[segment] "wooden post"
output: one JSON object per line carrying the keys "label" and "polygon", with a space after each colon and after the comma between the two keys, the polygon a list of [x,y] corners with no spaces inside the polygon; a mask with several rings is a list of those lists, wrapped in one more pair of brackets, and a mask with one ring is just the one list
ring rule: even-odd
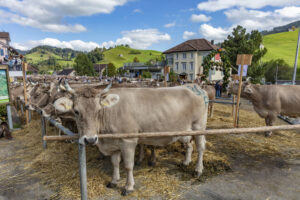
{"label": "wooden post", "polygon": [[235,114],[234,125],[235,128],[239,127],[238,126],[238,114],[239,110],[240,98],[241,93],[242,85],[243,69],[244,65],[251,65],[252,57],[252,55],[250,54],[238,54],[237,56],[237,60],[236,64],[239,65],[241,65],[240,72],[239,81],[239,85],[237,98]]}
{"label": "wooden post", "polygon": [[234,112],[235,104],[234,106],[235,100],[235,95],[233,95],[232,100],[232,104],[233,102],[232,107],[232,112],[231,116],[233,117],[234,116]]}
{"label": "wooden post", "polygon": [[[23,62],[22,67],[23,76],[23,80],[24,96],[24,100],[26,106],[27,104],[27,91],[26,87],[25,72],[26,74],[25,70],[27,69],[27,63]],[[30,123],[29,122],[28,109],[27,111],[27,109],[25,110],[26,124]]]}

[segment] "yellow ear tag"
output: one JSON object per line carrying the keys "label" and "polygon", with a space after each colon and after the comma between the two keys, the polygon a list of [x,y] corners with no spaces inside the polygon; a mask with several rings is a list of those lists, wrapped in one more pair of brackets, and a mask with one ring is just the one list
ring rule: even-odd
{"label": "yellow ear tag", "polygon": [[108,105],[109,107],[109,103],[105,100],[101,102],[102,105],[107,107]]}

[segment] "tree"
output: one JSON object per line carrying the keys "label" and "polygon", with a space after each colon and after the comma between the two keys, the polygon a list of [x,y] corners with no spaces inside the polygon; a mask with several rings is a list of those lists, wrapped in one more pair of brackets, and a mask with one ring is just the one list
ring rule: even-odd
{"label": "tree", "polygon": [[94,76],[95,74],[95,73],[92,62],[89,59],[87,55],[83,53],[80,53],[76,56],[75,61],[74,68],[77,74],[81,76],[84,75],[90,76]]}
{"label": "tree", "polygon": [[176,74],[173,70],[172,68],[169,74],[169,81],[172,82],[177,82],[178,78],[178,74]]}
{"label": "tree", "polygon": [[262,57],[266,54],[267,50],[266,48],[262,49],[260,49],[260,45],[262,44],[262,39],[263,41],[262,35],[256,30],[250,32],[252,33],[246,33],[246,29],[241,26],[237,26],[237,27],[233,29],[232,35],[228,35],[227,40],[225,40],[221,47],[225,48],[225,52],[226,51],[229,58],[232,66],[236,66],[236,62],[237,54],[251,54],[253,55],[252,59],[252,63],[248,70],[248,75],[252,77],[254,82],[260,82],[260,80],[264,75],[264,70],[266,69],[263,69],[259,62]]}
{"label": "tree", "polygon": [[[276,78],[276,74],[277,66],[278,66],[277,80],[289,80],[292,78],[293,70],[283,59],[275,59],[277,60],[273,60],[263,63],[263,65],[266,69],[265,74],[266,81],[269,82],[275,83]],[[298,78],[300,74],[297,77],[298,80],[300,78]]]}
{"label": "tree", "polygon": [[133,61],[134,63],[138,63],[139,61],[140,60],[136,57],[134,57]]}
{"label": "tree", "polygon": [[[115,65],[113,63],[109,63],[107,67],[106,69],[105,67],[104,74],[105,75],[111,77],[115,76],[117,73],[117,71]],[[107,68],[107,72],[106,70]]]}
{"label": "tree", "polygon": [[152,76],[150,71],[142,71],[142,77],[145,78],[151,78]]}
{"label": "tree", "polygon": [[103,58],[103,53],[101,49],[97,47],[91,51],[87,54],[88,58],[93,62],[91,63],[95,63],[94,64],[102,60]]}

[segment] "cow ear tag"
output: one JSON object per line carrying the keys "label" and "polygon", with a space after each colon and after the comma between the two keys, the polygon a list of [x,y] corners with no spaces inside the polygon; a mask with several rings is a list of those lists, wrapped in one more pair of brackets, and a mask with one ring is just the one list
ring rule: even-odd
{"label": "cow ear tag", "polygon": [[119,98],[121,98],[117,95],[115,94],[109,94],[105,96],[100,102],[101,105],[105,107],[111,107],[118,103],[119,102]]}

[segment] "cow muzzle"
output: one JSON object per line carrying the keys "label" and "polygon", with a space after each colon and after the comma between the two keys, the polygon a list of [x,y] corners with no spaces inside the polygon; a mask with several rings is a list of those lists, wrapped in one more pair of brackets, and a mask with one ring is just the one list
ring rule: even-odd
{"label": "cow muzzle", "polygon": [[83,136],[79,139],[79,143],[82,144],[87,144],[96,145],[98,142],[98,136],[96,135],[94,136]]}

